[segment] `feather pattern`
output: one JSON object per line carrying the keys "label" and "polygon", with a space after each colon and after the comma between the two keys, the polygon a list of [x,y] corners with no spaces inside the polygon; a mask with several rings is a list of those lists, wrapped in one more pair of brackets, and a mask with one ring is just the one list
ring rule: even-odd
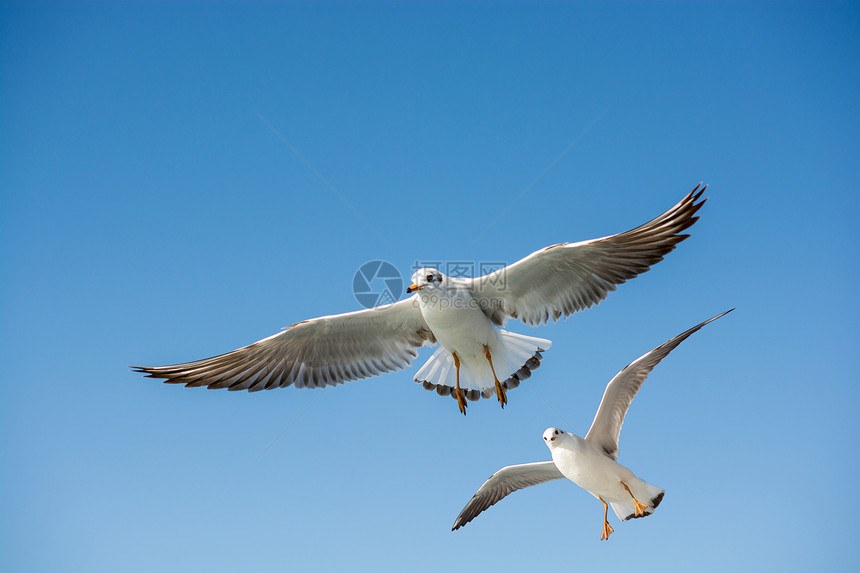
{"label": "feather pattern", "polygon": [[700,184],[672,208],[656,218],[630,231],[597,239],[573,243],[563,243],[544,248],[511,265],[484,276],[471,279],[470,291],[492,321],[500,326],[505,317],[517,318],[529,325],[536,326],[593,306],[604,299],[622,283],[647,271],[690,235],[681,233],[698,220],[696,213],[707,199],[699,200],[706,187]]}
{"label": "feather pattern", "polygon": [[624,419],[632,401],[653,368],[683,341],[709,323],[734,310],[730,309],[691,328],[645,354],[621,370],[608,384],[591,426],[584,439],[591,445],[614,460],[619,456],[619,438]]}
{"label": "feather pattern", "polygon": [[415,296],[396,303],[356,312],[321,317],[295,324],[272,336],[231,352],[203,360],[163,367],[133,367],[137,371],[173,383],[189,386],[205,386],[211,389],[245,390],[254,391],[290,386],[316,388],[335,385],[406,368],[418,356],[417,349],[427,343],[435,343],[435,338],[424,320],[415,300]]}
{"label": "feather pattern", "polygon": [[565,477],[552,461],[513,465],[502,468],[492,475],[478,490],[456,518],[452,531],[465,525],[485,510],[513,492],[523,488]]}

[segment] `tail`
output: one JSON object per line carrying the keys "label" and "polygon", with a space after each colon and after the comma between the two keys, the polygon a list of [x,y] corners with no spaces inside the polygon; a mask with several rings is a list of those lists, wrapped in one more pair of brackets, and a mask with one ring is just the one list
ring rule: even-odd
{"label": "tail", "polygon": [[[505,390],[516,388],[524,380],[531,376],[531,372],[539,367],[543,352],[551,347],[551,341],[545,339],[527,336],[500,330],[499,337],[490,348],[495,372]],[[416,374],[414,380],[428,390],[435,390],[441,396],[449,396],[456,385],[456,370],[451,353],[441,345]],[[493,396],[495,392],[495,386],[489,364],[484,357],[473,360],[461,360],[460,384],[467,398],[472,401]]]}
{"label": "tail", "polygon": [[646,508],[643,515],[636,515],[633,500],[631,499],[630,503],[610,503],[614,512],[619,519],[623,521],[639,517],[645,517],[652,514],[664,497],[665,491],[661,488],[640,481],[637,487],[631,488],[637,500],[642,503],[646,503]]}

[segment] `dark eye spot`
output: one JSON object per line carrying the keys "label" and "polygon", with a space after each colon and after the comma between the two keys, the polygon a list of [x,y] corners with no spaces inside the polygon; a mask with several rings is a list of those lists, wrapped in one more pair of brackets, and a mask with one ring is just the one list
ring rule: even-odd
{"label": "dark eye spot", "polygon": [[426,278],[427,278],[427,280],[432,282],[433,278],[433,274],[428,274]]}

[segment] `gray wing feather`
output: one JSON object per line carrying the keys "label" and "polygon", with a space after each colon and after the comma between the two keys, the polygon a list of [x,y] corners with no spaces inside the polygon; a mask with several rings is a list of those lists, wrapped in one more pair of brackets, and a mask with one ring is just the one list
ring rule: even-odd
{"label": "gray wing feather", "polygon": [[292,325],[280,333],[228,353],[198,361],[162,367],[132,367],[137,371],[166,382],[219,389],[256,391],[294,385],[298,387],[321,387],[369,377],[407,367],[418,354],[416,348],[436,340],[423,318],[414,296],[399,302],[366,310],[317,318]]}
{"label": "gray wing feather", "polygon": [[619,372],[608,384],[592,424],[584,439],[614,460],[619,454],[619,438],[624,419],[631,403],[647,377],[656,365],[684,340],[707,324],[727,314],[732,309],[705,321],[675,337],[637,359]]}
{"label": "gray wing feather", "polygon": [[480,488],[459,514],[452,527],[452,531],[464,526],[482,512],[516,490],[564,477],[552,461],[507,466],[494,473]]}
{"label": "gray wing feather", "polygon": [[497,324],[501,324],[505,317],[517,318],[530,325],[536,326],[593,306],[607,297],[618,285],[647,271],[690,235],[680,233],[698,221],[696,213],[707,199],[699,200],[706,187],[700,184],[677,204],[657,218],[627,232],[577,243],[563,243],[544,248],[511,265],[484,276],[472,279],[469,287],[489,318]]}

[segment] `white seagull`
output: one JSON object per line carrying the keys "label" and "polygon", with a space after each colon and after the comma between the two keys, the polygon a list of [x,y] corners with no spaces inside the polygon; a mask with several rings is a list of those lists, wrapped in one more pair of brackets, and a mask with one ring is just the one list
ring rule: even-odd
{"label": "white seagull", "polygon": [[460,411],[465,414],[466,401],[496,395],[503,408],[507,400],[505,389],[514,388],[539,365],[543,351],[551,346],[548,340],[498,330],[510,316],[534,327],[600,303],[616,286],[650,269],[689,235],[681,234],[699,218],[695,214],[707,199],[699,200],[706,187],[698,186],[673,207],[651,221],[629,231],[597,239],[549,246],[490,274],[475,278],[448,277],[434,269],[421,269],[414,274],[408,292],[418,291],[414,296],[395,303],[360,311],[320,317],[294,324],[279,333],[239,349],[207,359],[162,367],[132,367],[137,372],[187,386],[256,391],[294,385],[299,388],[329,386],[403,369],[418,356],[418,347],[439,342],[440,347],[414,377],[427,389],[457,398]]}
{"label": "white seagull", "polygon": [[584,439],[574,434],[550,426],[543,434],[543,438],[552,455],[552,461],[531,463],[508,466],[496,472],[483,484],[457,517],[452,530],[462,527],[482,512],[516,490],[565,477],[587,491],[603,503],[604,516],[601,540],[607,540],[614,529],[608,523],[608,502],[621,521],[651,515],[664,497],[664,490],[649,484],[637,477],[627,468],[616,462],[619,453],[618,440],[623,421],[631,402],[653,368],[684,340],[707,324],[726,314],[729,310],[706,321],[684,332],[632,362],[616,375],[608,384],[591,426]]}

